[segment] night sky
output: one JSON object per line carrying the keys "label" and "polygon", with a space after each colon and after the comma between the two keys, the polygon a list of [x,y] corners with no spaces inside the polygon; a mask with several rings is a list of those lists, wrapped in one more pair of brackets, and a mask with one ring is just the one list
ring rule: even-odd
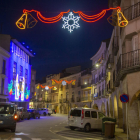
{"label": "night sky", "polygon": [[[87,23],[80,19],[79,22],[80,28],[76,29],[71,33],[66,29],[62,29],[63,22],[61,19],[58,23],[48,24],[43,23],[37,18],[36,13],[31,13],[38,21],[35,27],[30,29],[26,28],[25,30],[21,30],[15,26],[15,22],[20,18],[23,13],[23,9],[29,10],[34,9],[40,11],[43,16],[48,17],[52,17],[57,16],[60,12],[70,10],[78,11],[82,11],[84,13],[88,15],[92,15],[97,14],[103,10],[108,8],[108,0],[0,0],[0,24],[2,24],[2,34],[10,34],[14,38],[15,38],[20,42],[25,42],[25,45],[29,46],[36,54],[32,61],[32,66],[37,72],[37,80],[49,74],[59,73],[62,70],[68,67],[72,67],[74,66],[81,65],[83,69],[91,67],[91,62],[90,58],[97,52],[101,44],[101,41],[110,38],[112,31],[113,27],[108,23],[107,18],[111,15],[111,11],[106,14],[102,19],[94,23]],[[69,14],[64,14],[65,17]],[[76,13],[75,16],[79,16]]]}

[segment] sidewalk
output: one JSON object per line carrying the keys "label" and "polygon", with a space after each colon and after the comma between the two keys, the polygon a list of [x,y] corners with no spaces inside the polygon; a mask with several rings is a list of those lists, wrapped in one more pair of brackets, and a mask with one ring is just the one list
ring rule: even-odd
{"label": "sidewalk", "polygon": [[[116,127],[115,128],[115,140],[127,140],[127,134],[122,131],[124,130]],[[128,140],[130,140],[129,138]]]}

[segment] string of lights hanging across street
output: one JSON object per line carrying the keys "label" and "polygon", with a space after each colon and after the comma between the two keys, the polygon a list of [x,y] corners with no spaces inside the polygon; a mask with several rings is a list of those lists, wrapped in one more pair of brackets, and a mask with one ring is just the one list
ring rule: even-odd
{"label": "string of lights hanging across street", "polygon": [[[121,11],[121,8],[119,7],[115,7],[117,8],[111,8],[102,10],[101,12],[95,15],[91,15],[91,16],[85,14],[81,11],[74,12],[76,11],[70,12],[70,10],[69,10],[65,12],[59,12],[61,13],[54,17],[47,18],[42,15],[40,11],[34,10],[28,10],[24,9],[23,12],[23,14],[16,23],[16,24],[19,29],[32,28],[36,25],[38,21],[29,13],[34,12],[37,14],[37,17],[41,22],[50,24],[51,23],[55,23],[61,20],[61,18],[64,22],[62,28],[67,29],[71,32],[76,28],[76,29],[80,27],[78,23],[78,22],[80,18],[84,21],[90,23],[96,22],[97,21],[104,17],[107,11],[112,10],[114,10],[111,16],[108,18],[107,19],[110,24],[114,26],[118,26],[123,27],[127,26],[128,22],[128,20],[126,19]],[[68,14],[68,17],[64,17],[64,14]],[[80,16],[74,16],[74,14],[78,14]],[[69,23],[72,22],[72,24]]]}

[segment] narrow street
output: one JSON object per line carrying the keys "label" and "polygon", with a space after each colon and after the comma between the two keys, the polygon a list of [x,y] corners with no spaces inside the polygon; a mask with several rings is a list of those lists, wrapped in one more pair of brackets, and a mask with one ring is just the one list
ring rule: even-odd
{"label": "narrow street", "polygon": [[41,116],[41,118],[39,119],[35,119],[25,120],[18,122],[17,121],[17,126],[16,131],[17,132],[13,133],[9,130],[0,130],[0,140],[92,140],[90,139],[97,140],[108,140],[108,139],[103,137],[103,135],[101,135],[101,131],[94,130],[89,133],[86,133],[82,131],[77,130],[73,131],[68,128],[67,123],[67,115],[55,114],[51,115],[53,116]]}

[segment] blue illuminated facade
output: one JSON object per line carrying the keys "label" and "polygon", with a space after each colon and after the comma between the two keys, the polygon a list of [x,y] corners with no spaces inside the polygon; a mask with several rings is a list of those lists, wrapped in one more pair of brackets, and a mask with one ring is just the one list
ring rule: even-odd
{"label": "blue illuminated facade", "polygon": [[30,58],[33,57],[32,53],[28,50],[21,44],[15,39],[12,39],[10,43],[10,53],[11,57],[9,59],[9,69],[8,84],[9,100],[10,102],[14,102],[18,104],[18,106],[24,106],[22,107],[28,106],[28,102],[30,101],[30,89],[31,75],[31,71]]}

